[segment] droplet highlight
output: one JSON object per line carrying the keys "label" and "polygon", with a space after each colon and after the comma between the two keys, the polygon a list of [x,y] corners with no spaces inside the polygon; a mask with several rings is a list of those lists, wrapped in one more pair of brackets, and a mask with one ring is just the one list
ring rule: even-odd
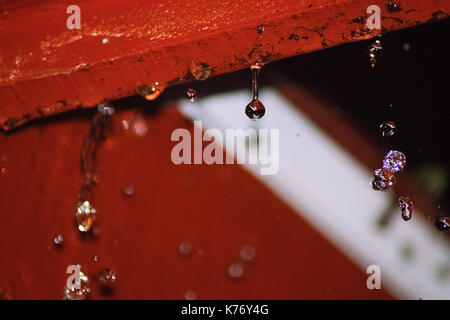
{"label": "droplet highlight", "polygon": [[398,172],[402,170],[405,167],[406,163],[406,158],[404,154],[402,152],[394,150],[392,150],[388,152],[383,161],[383,168],[394,172]]}
{"label": "droplet highlight", "polygon": [[69,288],[66,286],[64,290],[63,297],[64,300],[84,300],[88,299],[90,293],[90,289],[88,286],[89,281],[88,277],[81,272],[80,273],[79,275],[80,279],[80,285],[78,289],[74,287],[75,288]]}
{"label": "droplet highlight", "polygon": [[448,216],[438,216],[436,219],[435,224],[436,228],[441,231],[446,231],[450,229],[450,217]]}
{"label": "droplet highlight", "polygon": [[94,209],[89,201],[84,201],[78,205],[76,213],[76,219],[79,231],[83,232],[87,232],[90,230],[96,219],[96,212],[95,207]]}
{"label": "droplet highlight", "polygon": [[162,90],[160,87],[159,82],[155,82],[150,88],[148,85],[144,85],[139,87],[139,92],[141,96],[150,101],[153,100],[154,100],[161,94]]}
{"label": "droplet highlight", "polygon": [[256,254],[256,251],[254,247],[250,245],[246,245],[242,247],[240,251],[240,256],[242,260],[247,262],[251,261],[255,258]]}
{"label": "droplet highlight", "polygon": [[195,101],[197,97],[197,93],[195,89],[189,88],[186,92],[187,99],[192,102],[194,102]]}
{"label": "droplet highlight", "polygon": [[372,69],[374,69],[376,66],[377,62],[377,58],[381,55],[383,48],[380,38],[376,38],[372,43],[369,48],[369,54],[368,52],[369,58],[369,64]]}
{"label": "droplet highlight", "polygon": [[103,285],[106,286],[110,287],[113,286],[113,285],[117,279],[117,275],[115,271],[111,269],[107,268],[99,272],[98,277],[98,278]]}
{"label": "droplet highlight", "polygon": [[406,196],[401,196],[398,200],[398,202],[403,220],[408,221],[411,219],[413,212],[413,202],[410,197]]}
{"label": "droplet highlight", "polygon": [[235,278],[236,279],[242,277],[244,270],[244,268],[242,264],[240,263],[234,263],[230,265],[228,269],[228,273],[231,278]]}
{"label": "droplet highlight", "polygon": [[379,127],[380,132],[383,137],[388,137],[394,135],[395,132],[397,128],[396,124],[394,122],[388,121],[390,122],[383,122]]}
{"label": "droplet highlight", "polygon": [[55,246],[59,248],[63,246],[64,244],[64,238],[62,234],[59,234],[54,237],[54,242]]}

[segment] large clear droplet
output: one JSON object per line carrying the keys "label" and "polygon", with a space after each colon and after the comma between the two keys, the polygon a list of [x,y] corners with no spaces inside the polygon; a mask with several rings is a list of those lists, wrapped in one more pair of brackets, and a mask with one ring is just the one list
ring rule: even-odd
{"label": "large clear droplet", "polygon": [[253,100],[246,106],[245,113],[251,120],[257,120],[263,117],[265,113],[265,108],[263,104],[257,99],[256,99],[254,100]]}
{"label": "large clear droplet", "polygon": [[398,172],[402,170],[405,167],[406,163],[406,158],[404,154],[402,152],[394,150],[392,150],[388,152],[383,161],[383,168],[387,169],[394,172]]}
{"label": "large clear droplet", "polygon": [[91,228],[95,221],[96,217],[96,211],[91,205],[89,201],[83,201],[85,202],[80,202],[80,203],[77,208],[76,215],[76,219],[79,231],[84,232],[88,232]]}

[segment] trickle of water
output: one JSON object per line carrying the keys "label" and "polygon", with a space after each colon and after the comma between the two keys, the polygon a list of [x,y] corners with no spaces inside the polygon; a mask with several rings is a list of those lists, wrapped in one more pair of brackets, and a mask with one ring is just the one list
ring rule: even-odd
{"label": "trickle of water", "polygon": [[233,278],[239,278],[243,275],[244,269],[243,265],[240,263],[234,263],[229,266],[228,271],[229,276]]}
{"label": "trickle of water", "polygon": [[197,94],[196,90],[191,88],[189,88],[186,92],[187,99],[192,102],[194,102],[196,100]]}
{"label": "trickle of water", "polygon": [[246,106],[245,111],[246,115],[252,120],[257,120],[263,117],[265,113],[265,109],[264,105],[260,102],[258,98],[259,82],[259,77],[261,69],[261,64],[256,63],[251,66],[252,78],[252,101]]}
{"label": "trickle of water", "polygon": [[405,167],[406,163],[406,158],[404,154],[402,152],[394,150],[392,150],[388,152],[383,161],[383,168],[394,172],[398,172],[402,170]]}
{"label": "trickle of water", "polygon": [[135,187],[132,185],[126,185],[123,189],[124,194],[128,196],[130,196],[134,195],[135,191]]}
{"label": "trickle of water", "polygon": [[371,68],[374,69],[376,65],[377,61],[377,57],[381,52],[383,49],[382,44],[380,39],[378,38],[372,43],[369,49],[369,63]]}
{"label": "trickle of water", "polygon": [[401,11],[401,6],[396,3],[392,1],[389,1],[386,6],[387,10],[390,12],[396,12]]}
{"label": "trickle of water", "polygon": [[246,245],[242,247],[240,251],[240,256],[242,260],[248,262],[254,259],[256,255],[256,251],[254,247],[250,245]]}
{"label": "trickle of water", "polygon": [[66,286],[64,290],[63,296],[63,300],[85,300],[89,297],[90,289],[88,286],[89,281],[88,277],[81,272],[80,271],[79,277],[80,275],[80,286],[77,290],[77,288],[69,288]]}
{"label": "trickle of water", "polygon": [[179,245],[178,250],[180,255],[185,256],[189,256],[192,251],[193,246],[192,245],[190,242],[186,241],[182,241]]}
{"label": "trickle of water", "polygon": [[394,172],[390,170],[384,168],[380,168],[375,170],[373,174],[374,178],[372,182],[372,187],[374,190],[381,191],[385,191],[390,189],[394,183],[395,181]]}
{"label": "trickle of water", "polygon": [[197,299],[197,295],[196,292],[192,291],[187,291],[185,294],[185,299],[188,300],[195,300]]}
{"label": "trickle of water", "polygon": [[147,100],[151,100],[150,101],[155,99],[159,96],[162,91],[159,85],[159,82],[155,82],[151,87],[144,85],[139,87],[139,94]]}
{"label": "trickle of water", "polygon": [[379,128],[381,133],[383,137],[386,137],[394,135],[395,132],[397,127],[395,126],[397,125],[393,122],[389,121],[390,122],[383,122],[380,126]]}
{"label": "trickle of water", "polygon": [[401,215],[403,219],[403,220],[407,221],[411,219],[413,212],[413,203],[411,199],[407,196],[402,196],[398,199],[398,203],[401,211]]}
{"label": "trickle of water", "polygon": [[193,77],[197,80],[203,81],[204,80],[208,79],[212,72],[212,70],[210,66],[206,63],[202,62],[197,62],[193,61],[190,66],[190,71]]}
{"label": "trickle of water", "polygon": [[80,202],[77,208],[76,217],[76,219],[79,231],[83,232],[87,232],[90,230],[96,219],[96,210],[92,207],[90,202],[88,201],[83,201],[85,202]]}
{"label": "trickle of water", "polygon": [[448,216],[439,216],[436,218],[435,225],[439,231],[446,231],[450,229],[450,217]]}
{"label": "trickle of water", "polygon": [[115,271],[107,268],[99,272],[98,277],[101,283],[106,286],[112,286],[116,280],[117,279],[117,275]]}
{"label": "trickle of water", "polygon": [[54,240],[54,244],[58,247],[62,247],[64,244],[64,238],[62,234],[59,234],[55,236]]}

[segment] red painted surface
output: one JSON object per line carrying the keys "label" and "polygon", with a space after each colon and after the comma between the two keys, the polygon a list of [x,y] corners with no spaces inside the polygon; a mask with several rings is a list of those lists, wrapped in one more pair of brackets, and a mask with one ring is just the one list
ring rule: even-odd
{"label": "red painted surface", "polygon": [[[0,110],[0,126],[7,130],[33,119],[72,109],[94,106],[104,99],[114,99],[134,94],[139,86],[159,82],[162,88],[178,83],[192,80],[191,66],[202,62],[211,72],[211,76],[249,67],[252,62],[266,63],[287,57],[344,43],[368,38],[374,36],[364,26],[366,8],[370,5],[379,5],[382,11],[382,26],[387,30],[395,30],[447,17],[450,10],[450,2],[445,0],[398,0],[402,10],[398,12],[388,12],[385,0],[313,0],[309,1],[287,0],[211,0],[189,1],[175,0],[133,1],[115,0],[103,1],[81,0],[77,2],[81,9],[81,30],[67,30],[66,25],[66,9],[73,1],[50,0],[45,2],[32,0],[5,1],[1,4],[0,37],[0,96],[2,103]],[[264,30],[261,34],[257,32],[257,26],[263,26]]]}
{"label": "red painted surface", "polygon": [[[149,132],[145,137],[139,137],[121,128],[120,121],[135,119],[135,110],[121,111],[114,115],[114,129],[98,151],[99,183],[94,190],[93,203],[97,209],[99,233],[96,238],[81,239],[73,221],[81,181],[80,154],[82,143],[90,122],[90,117],[69,117],[34,125],[0,136],[0,158],[6,171],[0,178],[0,285],[12,299],[60,299],[67,279],[66,269],[68,265],[80,263],[84,272],[91,276],[92,298],[103,298],[93,276],[103,267],[113,268],[118,274],[113,299],[183,299],[186,291],[195,290],[199,299],[369,299],[392,298],[385,290],[367,290],[366,284],[367,275],[257,180],[237,165],[173,165],[170,159],[171,148],[170,135],[175,128],[188,128],[192,133],[192,123],[185,120],[174,109],[165,109],[153,117],[145,116]],[[248,243],[256,248],[256,259],[245,265],[244,277],[239,280],[230,279],[227,273],[228,266],[239,259],[239,249]],[[180,257],[177,250],[181,241],[190,241],[194,247],[191,257]],[[60,250],[53,248],[53,237],[59,233],[65,236],[65,247]],[[135,186],[135,195],[126,198],[122,190],[128,183]],[[99,263],[92,262],[93,255],[99,256]]]}

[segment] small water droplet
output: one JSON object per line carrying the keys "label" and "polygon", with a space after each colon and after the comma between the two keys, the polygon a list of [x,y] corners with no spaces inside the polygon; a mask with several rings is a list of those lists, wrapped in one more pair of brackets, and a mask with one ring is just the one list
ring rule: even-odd
{"label": "small water droplet", "polygon": [[254,247],[250,245],[246,245],[242,247],[240,251],[240,255],[241,259],[247,262],[252,260],[254,259],[256,255],[256,251]]}
{"label": "small water droplet", "polygon": [[228,271],[229,276],[233,278],[239,278],[243,275],[244,269],[243,265],[242,264],[237,262],[238,263],[234,263],[229,266]]}
{"label": "small water droplet", "polygon": [[144,85],[139,87],[139,94],[147,100],[154,100],[160,95],[162,91],[160,87],[159,82],[155,82],[151,87]]}
{"label": "small water droplet", "polygon": [[0,170],[0,172],[2,176],[6,176],[7,174],[7,169],[4,167],[3,166]]}
{"label": "small water droplet", "polygon": [[145,119],[139,116],[133,121],[132,125],[132,129],[135,135],[139,137],[143,137],[147,135],[148,129],[147,123]]}
{"label": "small water droplet", "polygon": [[392,1],[388,1],[387,5],[386,6],[387,10],[390,12],[397,12],[401,11],[401,6],[396,3]]}
{"label": "small water droplet", "polygon": [[193,88],[189,88],[186,92],[187,99],[192,102],[194,102],[196,100],[197,94],[196,90],[192,89]]}
{"label": "small water droplet", "polygon": [[63,297],[64,300],[86,300],[88,297],[90,292],[90,288],[88,286],[89,280],[87,276],[82,273],[84,272],[80,272],[79,277],[80,275],[80,287],[79,289],[75,288],[69,288],[66,286],[64,290]]}
{"label": "small water droplet", "polygon": [[400,171],[405,167],[406,163],[406,158],[404,154],[402,152],[394,150],[392,150],[388,152],[383,161],[383,168],[396,172]]}
{"label": "small water droplet", "polygon": [[196,292],[192,291],[187,291],[185,294],[185,299],[188,300],[195,300],[197,299],[197,295]]}
{"label": "small water droplet", "polygon": [[122,119],[121,124],[123,130],[128,130],[130,126],[130,125],[129,121],[125,120],[123,120]]}
{"label": "small water droplet", "polygon": [[369,63],[371,68],[374,69],[376,65],[378,56],[380,55],[383,49],[383,47],[380,39],[378,38],[379,39],[375,39],[370,46],[369,51]]}
{"label": "small water droplet", "polygon": [[212,72],[212,70],[210,66],[206,63],[202,62],[197,62],[193,61],[190,66],[190,71],[194,78],[201,81],[208,79]]}
{"label": "small water droplet", "polygon": [[103,38],[102,41],[103,44],[105,44],[109,42],[109,39],[107,38]]}
{"label": "small water droplet", "polygon": [[390,189],[394,183],[395,181],[394,172],[390,170],[384,168],[380,168],[375,170],[373,174],[374,178],[372,182],[372,187],[374,190],[381,191],[385,191]]}
{"label": "small water droplet", "polygon": [[450,217],[448,216],[439,216],[436,218],[435,225],[439,231],[446,231],[450,229]]}
{"label": "small water droplet", "polygon": [[409,43],[405,43],[402,48],[403,48],[404,51],[409,51],[410,49],[410,44]]}
{"label": "small water droplet", "polygon": [[92,257],[92,261],[96,263],[99,261],[99,257],[95,255],[95,256]]}
{"label": "small water droplet", "polygon": [[64,238],[62,234],[59,234],[55,236],[54,240],[54,244],[58,247],[62,247],[64,244]]}
{"label": "small water droplet", "polygon": [[262,25],[258,25],[256,29],[258,34],[262,34],[264,31],[264,27]]}
{"label": "small water droplet", "polygon": [[178,250],[180,255],[185,256],[189,256],[192,251],[193,246],[192,245],[190,242],[186,241],[182,241],[179,245]]}
{"label": "small water droplet", "polygon": [[99,104],[97,108],[100,113],[104,116],[110,116],[114,114],[115,110],[109,103],[104,102]]}
{"label": "small water droplet", "polygon": [[115,271],[107,268],[106,268],[99,272],[98,277],[102,284],[106,286],[112,286],[116,280],[117,279],[117,275]]}
{"label": "small water droplet", "polygon": [[411,199],[407,196],[401,196],[398,200],[399,208],[400,206],[401,213],[403,220],[407,221],[411,219],[413,212],[413,203]]}
{"label": "small water droplet", "polygon": [[397,127],[395,126],[397,125],[393,122],[389,121],[390,122],[383,122],[380,126],[379,128],[381,133],[383,137],[386,137],[394,135],[395,132]]}
{"label": "small water droplet", "polygon": [[83,201],[85,202],[80,202],[77,208],[76,217],[77,222],[79,231],[84,232],[88,232],[91,228],[95,221],[96,217],[96,210],[92,207],[90,202],[88,201]]}
{"label": "small water droplet", "polygon": [[134,195],[135,191],[135,187],[132,185],[126,185],[123,189],[124,194],[128,196],[130,196]]}

